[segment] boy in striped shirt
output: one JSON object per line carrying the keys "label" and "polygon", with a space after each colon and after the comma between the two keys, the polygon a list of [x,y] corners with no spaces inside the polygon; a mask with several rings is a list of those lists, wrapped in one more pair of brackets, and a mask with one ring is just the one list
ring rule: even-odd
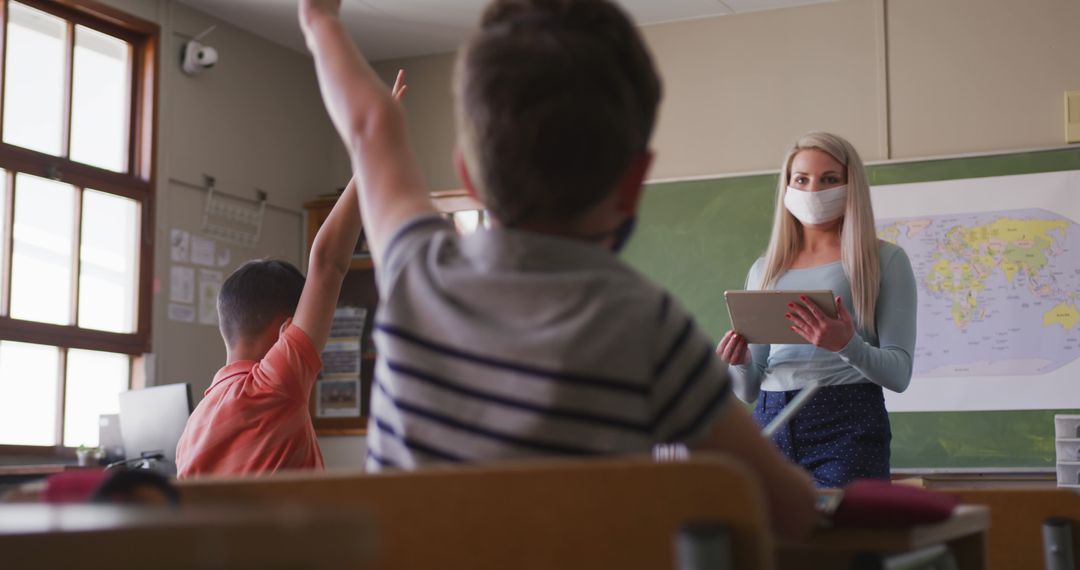
{"label": "boy in striped shirt", "polygon": [[682,442],[696,448],[725,451],[742,460],[763,482],[778,530],[799,534],[813,521],[813,490],[807,475],[781,457],[731,395],[727,372],[704,336],[676,301],[614,256],[629,235],[652,154],[648,146],[662,89],[650,56],[629,19],[608,0],[496,0],[485,10],[480,29],[460,51],[453,83],[459,142],[455,160],[461,180],[495,219],[494,227],[461,238],[434,210],[407,139],[402,113],[356,48],[338,18],[340,0],[301,0],[300,23],[314,57],[324,100],[359,177],[364,225],[376,262],[381,301],[376,324],[377,361],[368,436],[368,466],[373,470],[526,458],[648,453],[655,443]]}

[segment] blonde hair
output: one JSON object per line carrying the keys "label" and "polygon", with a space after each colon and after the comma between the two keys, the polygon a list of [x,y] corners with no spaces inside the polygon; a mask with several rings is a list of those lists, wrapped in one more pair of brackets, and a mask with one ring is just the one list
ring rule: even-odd
{"label": "blonde hair", "polygon": [[784,198],[790,179],[791,164],[796,154],[803,150],[816,149],[827,153],[846,168],[848,190],[845,211],[841,229],[841,258],[844,272],[850,281],[856,324],[861,330],[872,333],[875,329],[875,309],[880,286],[879,244],[875,227],[868,181],[864,166],[855,148],[846,140],[836,135],[823,132],[811,132],[800,138],[785,156],[779,181],[772,233],[765,257],[765,265],[759,288],[766,289],[774,287],[780,276],[789,269],[800,251],[803,237],[800,223],[784,206]]}

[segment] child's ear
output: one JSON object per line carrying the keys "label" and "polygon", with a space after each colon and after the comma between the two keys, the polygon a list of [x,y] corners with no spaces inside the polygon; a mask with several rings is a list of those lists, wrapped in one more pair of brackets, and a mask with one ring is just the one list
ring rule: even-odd
{"label": "child's ear", "polygon": [[654,153],[650,150],[646,150],[633,158],[619,184],[617,206],[620,211],[631,214],[636,212],[644,186],[645,181],[654,158]]}
{"label": "child's ear", "polygon": [[456,172],[468,195],[478,202],[481,202],[478,196],[462,152],[459,148],[455,148],[453,155],[453,161]]}

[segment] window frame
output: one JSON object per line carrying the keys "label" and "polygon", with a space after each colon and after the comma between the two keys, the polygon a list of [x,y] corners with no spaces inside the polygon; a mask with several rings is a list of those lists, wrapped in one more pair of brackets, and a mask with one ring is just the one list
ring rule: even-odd
{"label": "window frame", "polygon": [[[57,408],[57,444],[53,446],[0,445],[0,454],[45,455],[66,454],[72,450],[64,447],[67,349],[79,349],[128,354],[132,365],[129,377],[132,384],[138,383],[137,365],[143,354],[151,351],[154,270],[157,101],[159,80],[160,26],[94,0],[13,0],[27,6],[64,19],[67,27],[65,67],[62,156],[55,156],[8,144],[0,138],[0,165],[6,178],[2,199],[5,203],[2,235],[0,239],[3,255],[0,265],[0,340],[55,346],[60,348]],[[15,179],[17,172],[59,181],[75,187],[75,200],[71,300],[72,324],[60,325],[15,319],[10,316],[11,299]],[[80,328],[78,324],[82,199],[85,188],[134,200],[138,203],[135,320],[133,333],[120,333]],[[83,26],[128,42],[130,49],[127,172],[116,172],[70,160],[75,36],[75,26]],[[0,134],[3,128],[4,86],[6,80],[7,26],[10,0],[0,0]]]}

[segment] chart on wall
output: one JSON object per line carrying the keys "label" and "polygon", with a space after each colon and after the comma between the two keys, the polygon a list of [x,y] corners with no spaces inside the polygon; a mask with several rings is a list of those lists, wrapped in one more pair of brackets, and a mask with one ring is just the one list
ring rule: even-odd
{"label": "chart on wall", "polygon": [[887,393],[889,411],[938,411],[1080,408],[1080,171],[1020,175],[878,186],[871,188],[879,237],[903,247],[911,260],[918,288],[918,329],[911,386],[902,394]]}

